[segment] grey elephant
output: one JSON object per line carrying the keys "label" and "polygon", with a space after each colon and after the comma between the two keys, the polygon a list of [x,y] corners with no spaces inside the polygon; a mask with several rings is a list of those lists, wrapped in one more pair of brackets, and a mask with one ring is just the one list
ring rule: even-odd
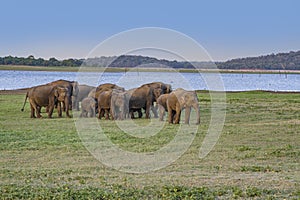
{"label": "grey elephant", "polygon": [[90,97],[87,97],[83,99],[81,103],[81,112],[80,117],[95,117],[96,111],[96,102],[94,98]]}
{"label": "grey elephant", "polygon": [[82,84],[78,85],[78,93],[76,97],[76,98],[72,96],[72,103],[73,103],[72,107],[78,111],[80,110],[79,105],[79,104],[84,98],[88,97],[89,93],[94,89],[96,88],[96,87],[83,84],[81,85]]}
{"label": "grey elephant", "polygon": [[198,99],[197,95],[195,91],[189,91],[179,88],[169,94],[167,99],[167,103],[168,115],[169,113],[168,119],[169,123],[172,123],[179,124],[180,120],[181,112],[184,108],[185,110],[185,124],[189,124],[191,109],[192,108],[194,108],[196,112],[196,124],[200,124],[200,111]]}
{"label": "grey elephant", "polygon": [[[28,90],[26,94],[25,100],[22,108],[21,111],[24,111],[24,109],[26,102],[27,98],[29,99],[31,110],[31,118],[36,118],[34,117],[40,118],[42,117],[41,112],[41,108],[43,107],[47,107],[48,109],[48,117],[51,118],[56,103],[60,101],[64,101],[67,95],[68,95],[68,91],[66,88],[58,86],[46,85],[42,85],[34,87],[33,87]],[[36,112],[36,117],[35,115]]]}
{"label": "grey elephant", "polygon": [[115,90],[115,88],[112,92],[111,97],[111,102],[110,107],[111,111],[112,119],[119,120],[124,120],[128,114],[129,112],[129,100],[126,92],[123,92],[119,90]]}

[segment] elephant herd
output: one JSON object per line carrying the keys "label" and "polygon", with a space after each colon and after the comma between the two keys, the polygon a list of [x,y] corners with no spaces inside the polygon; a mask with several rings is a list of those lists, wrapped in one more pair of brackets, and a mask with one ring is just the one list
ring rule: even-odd
{"label": "elephant herd", "polygon": [[143,115],[143,110],[145,114],[145,118],[149,119],[152,115],[162,121],[166,112],[168,112],[168,122],[176,124],[180,122],[181,111],[185,108],[185,123],[188,124],[190,120],[191,107],[196,110],[196,124],[200,124],[200,109],[197,95],[195,91],[189,91],[179,88],[173,91],[171,85],[160,82],[155,82],[144,84],[137,88],[126,90],[122,87],[115,84],[109,83],[102,84],[96,87],[85,85],[79,85],[77,81],[58,80],[50,83],[29,88],[27,92],[22,110],[23,112],[28,97],[31,109],[31,118],[41,117],[41,108],[45,107],[49,118],[51,118],[55,107],[60,118],[62,115],[62,111],[65,111],[67,116],[70,117],[69,110],[74,109],[78,111],[81,109],[80,117],[95,117],[116,120],[123,120],[127,118],[135,119],[137,114],[140,119]]}

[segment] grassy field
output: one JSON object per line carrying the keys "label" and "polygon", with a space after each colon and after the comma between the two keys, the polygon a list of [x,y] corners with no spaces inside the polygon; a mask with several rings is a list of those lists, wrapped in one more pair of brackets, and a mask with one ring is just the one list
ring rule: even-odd
{"label": "grassy field", "polygon": [[[45,199],[50,198],[69,199],[73,198],[110,199],[199,199],[231,198],[242,199],[248,198],[271,199],[300,199],[300,169],[299,165],[300,149],[300,94],[285,94],[257,92],[227,93],[226,122],[218,142],[212,151],[203,159],[199,159],[198,155],[200,147],[209,125],[211,110],[209,93],[201,92],[199,96],[201,108],[201,124],[193,142],[189,149],[183,156],[167,167],[153,172],[142,174],[130,174],[111,169],[103,165],[86,150],[77,133],[73,119],[65,118],[57,118],[56,112],[53,119],[30,119],[29,102],[25,108],[25,112],[20,111],[25,95],[21,94],[0,94],[0,199],[39,198]],[[103,120],[99,123],[111,141],[125,149],[137,152],[153,151],[161,147],[172,139],[179,125],[165,125],[161,133],[146,139],[136,138],[122,133],[114,122]],[[150,122],[145,119],[140,119],[135,122],[140,125],[146,125]]]}

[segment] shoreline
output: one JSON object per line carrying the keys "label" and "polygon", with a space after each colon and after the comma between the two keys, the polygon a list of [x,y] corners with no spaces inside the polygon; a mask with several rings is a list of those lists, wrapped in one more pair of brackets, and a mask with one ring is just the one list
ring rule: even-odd
{"label": "shoreline", "polygon": [[26,71],[37,71],[70,72],[124,72],[171,72],[194,73],[234,73],[257,74],[300,74],[300,70],[260,70],[238,69],[190,69],[180,68],[176,69],[166,68],[115,68],[93,67],[85,67],[84,69],[80,67],[71,67],[59,66],[61,67],[53,66],[46,67],[44,66],[33,66],[13,65],[0,65],[0,70]]}

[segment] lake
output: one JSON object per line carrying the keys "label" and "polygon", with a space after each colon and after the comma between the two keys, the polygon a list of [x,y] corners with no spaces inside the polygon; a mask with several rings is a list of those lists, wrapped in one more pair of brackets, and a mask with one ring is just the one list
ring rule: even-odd
{"label": "lake", "polygon": [[181,87],[187,89],[204,90],[239,91],[259,90],[282,91],[300,91],[300,74],[272,74],[250,73],[189,73],[167,72],[107,72],[103,73],[91,72],[59,72],[37,71],[24,71],[4,70],[0,70],[0,90],[7,90],[25,88],[47,83],[59,79],[76,80],[81,84],[85,84],[97,86],[102,83],[115,83],[128,89],[140,86],[142,84],[155,81],[160,81],[171,84],[174,89]]}

